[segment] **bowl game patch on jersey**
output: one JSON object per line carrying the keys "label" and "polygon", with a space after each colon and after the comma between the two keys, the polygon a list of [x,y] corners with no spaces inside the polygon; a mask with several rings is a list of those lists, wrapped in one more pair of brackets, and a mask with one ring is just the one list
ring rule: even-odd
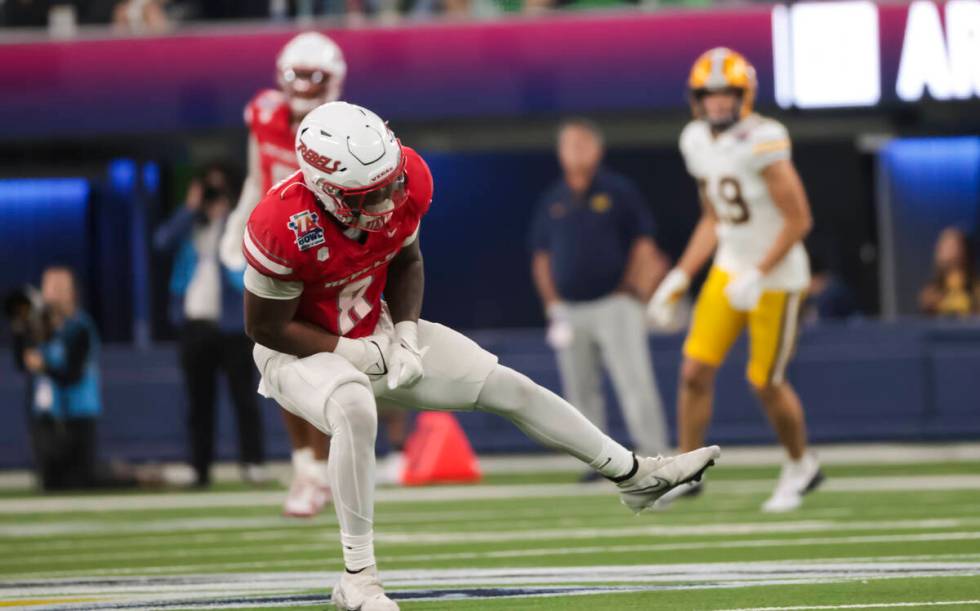
{"label": "bowl game patch on jersey", "polygon": [[319,217],[318,213],[308,210],[304,210],[290,216],[287,225],[295,235],[295,242],[300,251],[304,251],[322,244],[325,242],[324,231],[318,224]]}

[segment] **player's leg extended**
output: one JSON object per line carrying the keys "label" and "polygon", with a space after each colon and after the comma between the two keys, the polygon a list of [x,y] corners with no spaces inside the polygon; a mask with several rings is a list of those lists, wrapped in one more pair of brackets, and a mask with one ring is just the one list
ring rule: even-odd
{"label": "player's leg extended", "polygon": [[718,268],[713,267],[698,297],[693,313],[691,326],[683,348],[684,359],[681,370],[677,404],[678,427],[678,441],[681,451],[687,451],[702,445],[712,416],[715,374],[746,324],[747,315],[731,308],[723,291],[729,279],[728,274]]}
{"label": "player's leg extended", "polygon": [[570,346],[555,351],[562,385],[563,396],[570,402],[590,421],[602,430],[606,430],[606,409],[601,387],[601,379],[599,347],[594,340],[594,331],[589,310],[582,307],[572,305],[570,311],[574,332],[574,336]]}
{"label": "player's leg extended", "polygon": [[621,295],[604,300],[597,312],[596,333],[602,348],[602,355],[610,374],[627,425],[635,447],[639,453],[646,455],[667,454],[669,449],[666,423],[663,411],[663,405],[657,387],[649,347],[647,330],[642,306],[632,297]]}
{"label": "player's leg extended", "polygon": [[607,436],[565,400],[512,369],[499,365],[495,357],[464,336],[441,325],[420,321],[419,330],[420,344],[429,349],[424,359],[425,375],[413,388],[386,391],[383,384],[375,383],[374,388],[382,396],[408,406],[424,406],[431,409],[479,409],[508,418],[532,438],[546,446],[562,450],[581,460],[620,485],[622,501],[635,511],[642,511],[672,487],[699,478],[721,453],[717,447],[703,448],[677,457],[663,458],[634,457],[631,452]]}
{"label": "player's leg extended", "polygon": [[823,478],[816,458],[807,451],[807,434],[803,408],[798,396],[785,377],[786,368],[792,357],[797,336],[800,305],[803,299],[802,292],[765,291],[756,309],[749,314],[750,354],[747,376],[765,412],[788,456],[775,491],[763,507],[768,511],[787,511],[800,507],[802,495],[816,487]]}

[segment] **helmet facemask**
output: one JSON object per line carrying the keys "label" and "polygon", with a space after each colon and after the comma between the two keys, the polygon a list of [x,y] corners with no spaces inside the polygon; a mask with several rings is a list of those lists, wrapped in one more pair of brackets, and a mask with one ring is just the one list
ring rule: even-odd
{"label": "helmet facemask", "polygon": [[322,178],[317,184],[326,208],[339,222],[349,227],[370,232],[380,231],[387,225],[396,210],[408,200],[407,181],[404,172],[404,155],[400,164],[396,171],[383,181],[365,188],[344,188],[329,183]]}
{"label": "helmet facemask", "polygon": [[[690,94],[695,116],[707,122],[714,131],[721,132],[727,130],[738,122],[742,117],[745,104],[745,91],[738,87],[725,87],[721,88],[700,88],[692,90]],[[733,98],[731,112],[722,117],[711,117],[705,108],[704,98],[713,94],[730,94]]]}
{"label": "helmet facemask", "polygon": [[333,100],[335,90],[339,89],[339,84],[334,76],[327,71],[319,68],[291,67],[279,71],[279,84],[282,91],[287,95],[291,111],[297,116],[304,116],[322,104]]}

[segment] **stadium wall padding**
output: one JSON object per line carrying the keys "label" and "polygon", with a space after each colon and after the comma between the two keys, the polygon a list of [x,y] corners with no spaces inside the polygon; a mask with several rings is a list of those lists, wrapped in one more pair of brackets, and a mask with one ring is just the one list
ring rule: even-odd
{"label": "stadium wall padding", "polygon": [[[905,321],[891,324],[870,322],[830,324],[804,329],[797,357],[788,372],[807,408],[809,430],[815,442],[977,439],[980,434],[980,376],[980,325]],[[111,345],[104,348],[103,364],[106,411],[100,429],[103,457],[136,460],[179,460],[185,456],[185,402],[175,345],[161,345],[145,351]],[[716,415],[709,438],[721,444],[776,443],[744,380],[745,342],[738,344],[719,376]],[[545,346],[542,329],[474,332],[473,337],[500,356],[503,363],[520,370],[547,387],[560,389],[554,354]],[[0,468],[27,466],[30,462],[22,378],[12,367],[8,353],[0,369]],[[459,417],[478,453],[533,451],[540,449],[503,418],[481,413],[462,413]],[[673,430],[681,336],[652,337],[656,375]],[[270,456],[281,460],[289,454],[277,407],[265,401],[266,438]],[[233,460],[236,454],[233,414],[223,394],[217,451],[220,458]],[[615,438],[628,442],[622,419],[607,387],[611,410],[610,424]]]}

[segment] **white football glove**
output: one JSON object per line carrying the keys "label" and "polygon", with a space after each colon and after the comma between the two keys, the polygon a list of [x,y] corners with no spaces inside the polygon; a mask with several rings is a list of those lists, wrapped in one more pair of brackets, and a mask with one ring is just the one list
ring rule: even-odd
{"label": "white football glove", "polygon": [[339,337],[334,353],[346,359],[358,370],[375,379],[388,374],[390,367],[386,355],[389,351],[391,340],[386,334],[376,334],[364,338],[354,339]]}
{"label": "white football glove", "polygon": [[730,280],[724,290],[726,296],[730,304],[735,310],[747,312],[755,308],[762,294],[762,273],[755,267],[736,274]]}
{"label": "white football glove", "polygon": [[646,314],[649,321],[658,327],[670,327],[674,319],[677,305],[690,286],[690,276],[680,268],[674,268],[667,275],[660,284],[647,306]]}
{"label": "white football glove", "polygon": [[390,390],[398,388],[407,388],[416,384],[425,375],[422,360],[428,348],[418,349],[418,323],[414,321],[403,321],[395,324],[395,336],[388,354],[388,367],[387,385]]}
{"label": "white football glove", "polygon": [[574,329],[571,322],[567,306],[557,301],[547,308],[547,315],[549,323],[546,335],[546,342],[553,350],[562,350],[570,347],[574,339]]}

